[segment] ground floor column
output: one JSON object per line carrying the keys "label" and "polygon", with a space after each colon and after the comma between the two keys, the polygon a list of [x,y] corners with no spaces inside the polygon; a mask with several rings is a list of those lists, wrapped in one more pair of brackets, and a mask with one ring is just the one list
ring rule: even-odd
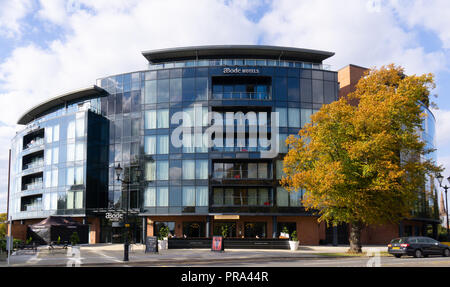
{"label": "ground floor column", "polygon": [[278,227],[277,226],[277,216],[273,216],[272,219],[272,238],[277,238]]}
{"label": "ground floor column", "polygon": [[334,224],[332,228],[333,232],[333,246],[337,246],[338,244],[338,227],[335,225]]}
{"label": "ground floor column", "polygon": [[210,236],[210,224],[211,218],[210,216],[206,216],[206,223],[205,234],[208,239]]}

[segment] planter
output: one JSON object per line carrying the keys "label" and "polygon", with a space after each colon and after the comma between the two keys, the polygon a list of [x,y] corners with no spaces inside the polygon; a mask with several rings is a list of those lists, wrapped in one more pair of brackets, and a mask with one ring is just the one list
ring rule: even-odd
{"label": "planter", "polygon": [[290,249],[290,250],[294,251],[298,249],[299,245],[299,241],[289,241]]}
{"label": "planter", "polygon": [[162,240],[158,240],[158,250],[167,250],[168,248],[168,240],[166,239]]}

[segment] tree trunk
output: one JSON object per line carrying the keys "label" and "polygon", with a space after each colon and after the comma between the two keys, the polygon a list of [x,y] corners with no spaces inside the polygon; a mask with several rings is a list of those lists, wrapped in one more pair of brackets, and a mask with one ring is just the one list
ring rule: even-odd
{"label": "tree trunk", "polygon": [[363,225],[361,222],[353,222],[351,225],[350,235],[349,237],[350,247],[349,252],[356,253],[361,253],[362,251],[361,238],[361,232]]}

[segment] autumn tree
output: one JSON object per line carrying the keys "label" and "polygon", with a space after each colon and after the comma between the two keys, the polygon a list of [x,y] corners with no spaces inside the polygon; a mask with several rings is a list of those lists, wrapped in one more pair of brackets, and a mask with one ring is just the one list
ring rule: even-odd
{"label": "autumn tree", "polygon": [[[344,98],[323,107],[311,117],[311,123],[304,126],[299,132],[299,136],[290,136],[285,142],[291,147],[284,160],[284,176],[281,182],[291,193],[302,189],[306,190],[303,199],[305,209],[318,211],[319,220],[335,225],[346,222],[350,225],[350,252],[361,252],[361,230],[365,225],[372,224],[398,223],[402,218],[409,217],[419,192],[423,191],[427,175],[435,174],[442,169],[425,156],[430,153],[420,135],[424,118],[423,107],[429,104],[430,90],[434,88],[433,74],[405,76],[403,68],[392,65],[371,70],[357,83],[355,91]],[[352,106],[350,102],[360,103]]]}
{"label": "autumn tree", "polygon": [[7,233],[7,214],[5,213],[0,213],[0,239],[5,237],[5,236]]}

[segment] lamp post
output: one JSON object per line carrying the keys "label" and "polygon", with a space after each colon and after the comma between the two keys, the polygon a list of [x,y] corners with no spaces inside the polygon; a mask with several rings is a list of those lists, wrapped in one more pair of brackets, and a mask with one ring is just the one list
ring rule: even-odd
{"label": "lamp post", "polygon": [[[124,224],[126,232],[125,236],[124,247],[124,257],[123,261],[129,261],[129,244],[128,240],[129,234],[129,225],[128,221],[129,205],[130,188],[131,180],[131,166],[130,169],[129,178],[128,180],[122,179],[120,179],[121,173],[122,175],[123,169],[119,163],[117,167],[115,167],[115,171],[117,176],[117,180],[123,183],[127,184],[126,209],[124,220]],[[139,173],[140,169],[136,170],[136,176],[139,177]]]}
{"label": "lamp post", "polygon": [[[447,191],[450,187],[449,187],[446,185],[442,186],[442,183],[443,177],[440,173],[437,177],[439,183],[442,188],[444,188],[446,201],[446,219],[447,237],[447,241],[450,241],[449,228],[448,203]],[[448,178],[447,176],[447,180],[450,184],[450,175]]]}

